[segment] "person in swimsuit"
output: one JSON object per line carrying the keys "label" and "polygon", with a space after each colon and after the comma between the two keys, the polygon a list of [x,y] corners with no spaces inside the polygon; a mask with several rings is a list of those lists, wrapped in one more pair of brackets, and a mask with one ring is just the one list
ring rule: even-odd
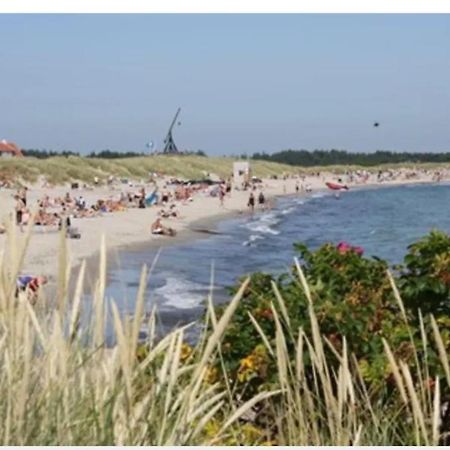
{"label": "person in swimsuit", "polygon": [[259,194],[258,198],[258,202],[259,206],[263,209],[265,208],[265,197],[262,191]]}
{"label": "person in swimsuit", "polygon": [[249,197],[248,204],[247,206],[251,208],[252,213],[254,212],[255,202],[255,198],[253,192],[251,192]]}
{"label": "person in swimsuit", "polygon": [[169,227],[164,227],[161,222],[161,218],[157,218],[151,227],[151,233],[154,234],[170,236],[175,236],[177,232],[173,229]]}
{"label": "person in swimsuit", "polygon": [[23,214],[25,210],[26,206],[24,203],[22,198],[18,195],[15,196],[16,204],[15,208],[16,214],[16,223],[20,228],[21,232],[23,229],[22,225],[23,221]]}
{"label": "person in swimsuit", "polygon": [[219,189],[219,193],[220,205],[223,206],[224,206],[225,188],[223,184],[220,184]]}
{"label": "person in swimsuit", "polygon": [[162,234],[163,230],[163,229],[160,218],[157,218],[153,223],[151,227],[151,230],[152,234]]}

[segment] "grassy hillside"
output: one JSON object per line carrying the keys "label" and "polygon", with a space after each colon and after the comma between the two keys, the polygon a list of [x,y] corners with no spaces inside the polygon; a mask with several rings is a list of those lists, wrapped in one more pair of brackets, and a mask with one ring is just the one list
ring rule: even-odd
{"label": "grassy hillside", "polygon": [[[77,157],[54,157],[47,159],[38,159],[30,157],[18,159],[0,159],[0,180],[22,180],[26,182],[36,182],[39,176],[46,178],[51,184],[58,184],[74,180],[91,183],[96,175],[102,181],[110,175],[138,179],[146,178],[150,172],[157,172],[185,178],[202,178],[207,173],[215,174],[222,177],[227,177],[231,174],[234,158],[190,156],[170,156],[158,155],[156,156],[140,157],[117,159],[108,159]],[[319,171],[336,172],[342,172],[350,169],[368,169],[361,166],[340,166],[312,167],[306,168],[264,161],[250,161],[254,176],[263,177],[274,175],[305,173],[311,173]],[[393,168],[405,167],[409,168],[418,167],[430,169],[435,169],[439,167],[450,167],[450,164],[401,164],[385,166],[371,167],[371,172],[388,167]]]}
{"label": "grassy hillside", "polygon": [[[146,178],[150,172],[161,172],[168,175],[190,178],[202,178],[207,173],[213,173],[226,178],[232,173],[233,158],[210,158],[195,156],[167,156],[159,155],[155,156],[118,159],[109,160],[105,159],[74,157],[55,157],[47,159],[26,158],[18,159],[0,159],[0,179],[21,179],[28,182],[35,182],[40,175],[44,177],[51,183],[57,184],[73,180],[78,180],[91,183],[95,176],[105,179],[110,175],[135,179]],[[255,176],[263,177],[275,174],[294,173],[300,170],[291,166],[262,161],[251,161],[252,169]]]}

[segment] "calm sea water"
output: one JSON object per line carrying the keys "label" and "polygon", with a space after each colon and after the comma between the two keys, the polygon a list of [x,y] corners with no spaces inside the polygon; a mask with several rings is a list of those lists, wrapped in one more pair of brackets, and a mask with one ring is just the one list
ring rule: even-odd
{"label": "calm sea water", "polygon": [[[364,248],[366,256],[376,255],[394,263],[400,262],[406,252],[407,246],[434,228],[450,232],[450,185],[417,185],[388,188],[355,190],[343,193],[336,199],[332,193],[313,193],[306,197],[281,197],[272,210],[224,221],[216,227],[221,234],[162,249],[148,282],[146,304],[148,312],[157,304],[163,329],[167,330],[176,325],[194,320],[204,311],[203,302],[208,292],[213,267],[215,301],[224,301],[228,298],[225,288],[235,284],[239,277],[257,271],[279,273],[288,270],[295,255],[293,242],[303,242],[314,249],[326,242],[346,241]],[[109,272],[108,296],[113,297],[123,312],[133,311],[140,272],[143,264],[151,265],[158,251],[144,246],[138,249],[121,253],[119,265]]]}

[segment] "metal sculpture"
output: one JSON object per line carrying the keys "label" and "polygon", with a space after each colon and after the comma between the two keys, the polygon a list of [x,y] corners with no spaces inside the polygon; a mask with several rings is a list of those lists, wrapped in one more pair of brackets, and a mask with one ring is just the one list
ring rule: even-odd
{"label": "metal sculpture", "polygon": [[[172,122],[166,137],[164,140],[164,144],[163,154],[175,154],[180,153],[175,143],[173,138],[172,131],[181,110],[179,107]],[[180,122],[177,123],[180,125]]]}

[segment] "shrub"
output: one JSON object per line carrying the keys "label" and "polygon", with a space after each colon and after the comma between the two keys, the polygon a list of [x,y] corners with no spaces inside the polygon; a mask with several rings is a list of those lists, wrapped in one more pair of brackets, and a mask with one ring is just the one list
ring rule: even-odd
{"label": "shrub", "polygon": [[[342,243],[337,246],[326,244],[313,253],[304,244],[294,244],[300,256],[299,267],[293,267],[292,273],[282,275],[276,279],[270,275],[259,273],[253,275],[235,315],[226,332],[222,349],[223,363],[238,395],[249,396],[275,382],[278,371],[274,359],[262,344],[261,335],[265,337],[268,345],[276,347],[277,331],[275,316],[280,317],[286,339],[287,352],[294,357],[293,350],[301,332],[311,336],[315,326],[308,311],[311,306],[322,335],[327,343],[324,350],[328,364],[335,369],[341,364],[336,354],[342,353],[344,336],[348,351],[356,360],[360,374],[373,389],[389,394],[394,381],[384,350],[383,338],[390,343],[394,355],[408,364],[416,364],[426,358],[428,363],[427,378],[444,375],[437,348],[429,347],[426,354],[420,344],[422,338],[420,322],[429,338],[434,333],[428,314],[435,314],[439,326],[443,328],[442,334],[446,350],[450,350],[450,310],[450,237],[444,233],[432,232],[429,236],[410,246],[403,265],[397,268],[400,293],[405,298],[405,312],[403,313],[389,280],[387,262],[376,258],[367,258],[362,255],[362,249]],[[300,266],[310,290],[310,301],[298,279],[298,273]],[[311,370],[311,353],[307,348],[303,356],[306,369]],[[416,325],[412,331],[407,323],[411,321]],[[311,378],[315,375],[309,372]]]}
{"label": "shrub", "polygon": [[450,236],[440,231],[432,231],[431,233],[417,242],[409,246],[409,251],[404,260],[404,264],[399,267],[400,273],[397,283],[406,307],[411,310],[413,314],[417,317],[417,310],[421,310],[423,315],[432,314],[437,318],[450,317]]}

